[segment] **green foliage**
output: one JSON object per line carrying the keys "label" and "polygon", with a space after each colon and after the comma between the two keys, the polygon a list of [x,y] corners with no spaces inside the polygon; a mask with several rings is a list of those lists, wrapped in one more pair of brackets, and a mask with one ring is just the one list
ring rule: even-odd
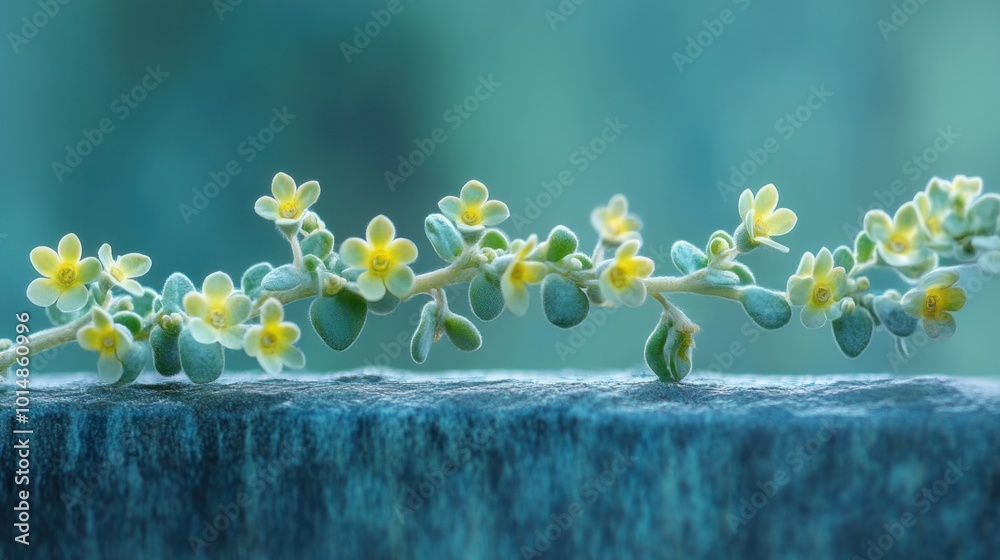
{"label": "green foliage", "polygon": [[693,335],[694,331],[688,326],[679,323],[672,319],[669,313],[663,313],[657,325],[645,343],[644,357],[647,365],[663,382],[680,382],[692,371],[692,351],[694,347]]}
{"label": "green foliage", "polygon": [[209,344],[203,344],[194,339],[189,329],[183,329],[179,336],[179,357],[183,370],[191,381],[197,384],[207,383],[216,380],[223,372],[225,365],[225,358],[222,345],[217,342]]}
{"label": "green foliage", "polygon": [[420,364],[425,362],[430,352],[432,346],[438,336],[438,323],[439,317],[437,304],[432,300],[424,306],[421,312],[419,321],[411,340],[410,351],[411,357],[415,363]]}
{"label": "green foliage", "polygon": [[579,243],[576,234],[564,226],[557,226],[551,231],[547,240],[548,248],[546,256],[546,260],[552,262],[557,262],[568,256],[576,251]]}
{"label": "green foliage", "polygon": [[850,358],[856,358],[865,350],[871,341],[874,325],[873,317],[868,310],[862,307],[857,307],[851,312],[843,315],[838,319],[831,322],[836,342],[843,353]]}
{"label": "green foliage", "polygon": [[324,296],[316,298],[310,306],[309,315],[312,324],[316,332],[324,342],[334,350],[342,351],[348,349],[359,336],[366,322],[368,310],[368,303],[359,295],[349,290],[342,290],[333,296]]}
{"label": "green foliage", "polygon": [[172,376],[182,371],[182,365],[180,357],[179,343],[180,329],[165,329],[159,326],[154,326],[150,333],[149,341],[152,352],[154,367],[162,376]]}
{"label": "green foliage", "polygon": [[465,251],[465,243],[461,234],[453,223],[442,214],[430,214],[425,221],[425,233],[438,256],[449,263],[455,260]]}
{"label": "green foliage", "polygon": [[265,275],[261,281],[261,287],[264,291],[275,292],[279,292],[293,289],[297,287],[308,280],[308,275],[294,265],[290,264],[280,266],[272,270]]}
{"label": "green foliage", "polygon": [[740,290],[739,300],[747,313],[755,323],[764,328],[770,330],[782,328],[791,320],[791,308],[784,294],[756,286],[751,286]]}
{"label": "green foliage", "polygon": [[470,305],[475,316],[483,321],[492,321],[501,315],[505,307],[504,298],[500,283],[500,279],[496,272],[488,268],[484,268],[470,283],[469,290]]}
{"label": "green foliage", "polygon": [[454,345],[461,350],[468,352],[477,351],[482,345],[482,338],[480,332],[470,320],[464,317],[454,314],[450,314],[444,321],[443,325],[445,332]]}
{"label": "green foliage", "polygon": [[585,293],[572,281],[558,274],[550,274],[545,277],[541,287],[542,305],[546,318],[555,326],[566,329],[571,328],[581,323],[587,318],[590,308],[590,302]]}
{"label": "green foliage", "polygon": [[188,277],[181,273],[173,273],[166,280],[162,293],[163,312],[167,314],[178,313],[184,313],[183,299],[189,293],[195,291],[194,285]]}

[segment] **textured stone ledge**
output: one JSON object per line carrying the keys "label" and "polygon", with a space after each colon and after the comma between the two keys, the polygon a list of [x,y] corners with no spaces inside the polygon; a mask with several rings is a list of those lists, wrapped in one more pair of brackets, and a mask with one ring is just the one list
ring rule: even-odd
{"label": "textured stone ledge", "polygon": [[[165,380],[113,390],[76,375],[33,379],[31,411],[31,555],[5,537],[2,549],[12,558],[188,558],[203,540],[202,558],[525,558],[608,558],[867,558],[868,548],[892,545],[885,558],[989,558],[1000,550],[1000,383],[965,379],[864,376],[811,378],[693,375],[683,385],[664,385],[645,373],[587,376],[510,373],[421,376],[373,372],[317,376],[229,376],[207,387]],[[14,449],[0,446],[0,495],[3,504],[14,504]],[[8,411],[0,421],[7,435],[17,427]],[[13,388],[8,382],[0,394],[5,403],[13,403]],[[12,505],[3,513],[11,528]]]}

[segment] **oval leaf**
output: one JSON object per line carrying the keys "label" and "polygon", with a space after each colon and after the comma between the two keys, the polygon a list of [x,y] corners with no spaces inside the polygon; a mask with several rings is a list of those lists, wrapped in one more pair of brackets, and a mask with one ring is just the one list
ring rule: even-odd
{"label": "oval leaf", "polygon": [[504,300],[500,285],[500,278],[491,271],[485,270],[470,282],[469,291],[469,297],[472,310],[476,317],[483,321],[491,321],[501,315],[504,309]]}
{"label": "oval leaf", "polygon": [[166,280],[162,294],[162,300],[163,310],[166,314],[179,313],[184,313],[183,300],[185,295],[190,292],[194,291],[195,287],[189,278],[181,273],[174,273]]}
{"label": "oval leaf", "polygon": [[482,238],[480,240],[480,246],[484,248],[488,248],[496,250],[509,250],[509,242],[505,235],[499,230],[492,229],[486,231]]}
{"label": "oval leaf", "polygon": [[552,262],[556,262],[575,252],[578,246],[578,239],[574,232],[561,225],[554,228],[550,233],[548,239],[548,249],[546,259]]}
{"label": "oval leaf", "polygon": [[387,315],[393,312],[401,303],[399,298],[387,290],[385,296],[380,300],[376,302],[368,302],[367,304],[370,312],[377,315]]}
{"label": "oval leaf", "polygon": [[435,337],[437,326],[437,304],[432,301],[426,304],[422,310],[420,320],[411,340],[411,345],[410,349],[411,357],[415,363],[420,364],[424,363],[428,356]]}
{"label": "oval leaf", "polygon": [[178,373],[182,370],[178,344],[179,336],[179,332],[172,332],[157,326],[151,330],[149,340],[153,356],[154,367],[162,376],[172,376]]}
{"label": "oval leaf", "polygon": [[448,337],[457,348],[464,351],[469,352],[477,350],[482,346],[482,338],[480,333],[473,323],[468,319],[458,315],[453,314],[445,319],[444,325],[445,331]]}
{"label": "oval leaf", "polygon": [[224,370],[225,360],[223,347],[220,343],[202,344],[195,340],[188,329],[183,329],[179,337],[179,355],[183,369],[191,381],[198,384],[206,383],[216,380]]}
{"label": "oval leaf", "polygon": [[323,341],[334,350],[343,351],[350,347],[359,336],[366,322],[368,310],[368,305],[363,297],[347,289],[343,289],[335,295],[316,298],[310,306],[309,313],[310,319],[314,329]]}
{"label": "oval leaf", "polygon": [[310,280],[309,276],[301,272],[292,264],[281,266],[271,271],[265,275],[261,281],[262,290],[274,292],[289,290],[297,287],[303,283]]}
{"label": "oval leaf", "polygon": [[759,325],[765,329],[772,330],[785,326],[791,318],[792,314],[791,306],[784,295],[758,286],[749,286],[740,291],[740,301],[748,315]]}
{"label": "oval leaf", "polygon": [[859,306],[851,313],[832,322],[835,340],[844,354],[851,358],[856,358],[865,350],[870,342],[874,326],[873,320],[867,309]]}
{"label": "oval leaf", "polygon": [[317,230],[304,238],[301,243],[301,250],[303,255],[313,255],[317,257],[321,260],[326,258],[330,254],[333,249],[334,243],[334,236],[328,230]]}
{"label": "oval leaf", "polygon": [[542,305],[546,318],[554,325],[561,328],[571,328],[583,322],[589,314],[590,302],[585,293],[570,280],[559,274],[551,274],[546,276],[542,283],[541,290]]}
{"label": "oval leaf", "polygon": [[132,383],[141,373],[145,366],[147,358],[147,346],[143,343],[134,343],[129,348],[121,360],[123,367],[123,372],[121,377],[112,386],[117,387]]}
{"label": "oval leaf", "polygon": [[679,271],[684,274],[689,274],[703,268],[707,265],[707,257],[702,251],[690,243],[685,241],[678,241],[671,247],[671,259]]}
{"label": "oval leaf", "polygon": [[852,271],[855,266],[855,258],[851,249],[846,246],[841,246],[836,248],[833,254],[834,261],[834,265],[842,267],[849,273]]}
{"label": "oval leaf", "polygon": [[119,311],[113,315],[113,321],[126,327],[133,336],[137,336],[142,329],[142,318],[137,314],[131,311]]}
{"label": "oval leaf", "polygon": [[891,297],[875,297],[873,308],[877,317],[886,328],[893,334],[899,337],[906,337],[910,335],[915,331],[918,321],[914,318],[905,312],[899,302]]}
{"label": "oval leaf", "polygon": [[449,262],[453,261],[461,255],[465,248],[465,243],[462,236],[451,221],[442,214],[431,214],[425,220],[425,233],[438,256]]}

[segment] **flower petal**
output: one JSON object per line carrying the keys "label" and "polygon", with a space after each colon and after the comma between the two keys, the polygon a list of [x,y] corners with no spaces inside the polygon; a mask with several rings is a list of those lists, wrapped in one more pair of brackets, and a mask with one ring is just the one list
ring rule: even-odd
{"label": "flower petal", "polygon": [[102,347],[100,331],[96,328],[92,326],[86,326],[77,331],[77,340],[80,346],[86,350],[93,351],[97,351]]}
{"label": "flower petal", "polygon": [[102,271],[102,267],[98,259],[94,257],[88,257],[78,262],[77,269],[77,282],[81,284],[86,284],[94,281],[98,279]]}
{"label": "flower petal", "polygon": [[864,222],[864,230],[872,240],[883,243],[888,242],[891,236],[893,227],[892,220],[883,210],[871,210],[865,215]]}
{"label": "flower petal", "polygon": [[631,259],[633,257],[638,253],[640,247],[640,243],[637,239],[632,239],[621,244],[616,251],[615,255],[616,259],[621,260]]}
{"label": "flower petal", "polygon": [[956,283],[960,276],[955,270],[940,270],[928,274],[921,282],[921,287],[926,288],[945,288],[950,287]]}
{"label": "flower petal", "polygon": [[395,229],[393,224],[390,219],[383,215],[379,215],[372,219],[368,225],[366,231],[366,238],[368,242],[372,247],[377,248],[383,247],[389,244],[395,236]]}
{"label": "flower petal", "polygon": [[509,209],[505,203],[497,200],[491,200],[484,203],[480,210],[482,217],[482,223],[487,226],[496,226],[509,218],[510,214]]}
{"label": "flower petal", "polygon": [[790,303],[795,306],[804,306],[810,301],[815,284],[815,280],[810,276],[793,276],[788,279],[787,288]]}
{"label": "flower petal", "polygon": [[115,383],[121,378],[123,371],[123,365],[114,353],[106,352],[101,352],[98,361],[98,375],[101,380],[106,383]]}
{"label": "flower petal", "polygon": [[947,311],[951,311],[952,312],[961,310],[964,306],[967,300],[967,297],[965,291],[959,288],[946,288],[939,291],[943,301],[943,308]]}
{"label": "flower petal", "polygon": [[284,365],[294,369],[302,369],[305,365],[305,357],[301,350],[293,346],[289,346],[279,355]]}
{"label": "flower petal", "polygon": [[893,219],[893,225],[895,229],[901,232],[910,232],[916,229],[919,224],[919,214],[917,210],[916,205],[911,202],[907,202],[897,210]]}
{"label": "flower petal", "polygon": [[619,291],[619,298],[622,303],[629,307],[640,307],[645,300],[647,292],[644,282],[633,280],[627,283],[623,289]]}
{"label": "flower petal", "polygon": [[93,323],[96,328],[100,331],[108,330],[113,327],[114,323],[111,315],[99,307],[95,307],[92,311]]}
{"label": "flower petal", "polygon": [[278,334],[281,340],[286,344],[291,345],[298,341],[301,335],[301,332],[298,326],[290,322],[280,323],[278,327]]}
{"label": "flower petal", "polygon": [[501,288],[506,306],[514,316],[524,316],[529,306],[529,294],[524,282],[518,281],[511,281],[506,273],[501,282]]}
{"label": "flower petal", "polygon": [[134,278],[142,276],[150,270],[151,266],[151,258],[145,255],[137,253],[130,253],[120,257],[117,263],[118,267],[130,278]]}
{"label": "flower petal", "polygon": [[233,350],[238,350],[242,348],[246,327],[239,325],[230,326],[218,331],[218,340],[225,348]]}
{"label": "flower petal", "polygon": [[915,289],[909,291],[903,295],[900,301],[900,305],[907,314],[915,318],[922,318],[927,292],[923,289]]}
{"label": "flower petal", "polygon": [[272,193],[279,204],[291,201],[295,195],[296,187],[294,180],[288,175],[280,171],[273,177],[271,189]]}
{"label": "flower petal", "polygon": [[255,203],[254,209],[257,214],[262,217],[269,220],[277,220],[279,217],[280,204],[274,198],[266,196],[262,196]]}
{"label": "flower petal", "polygon": [[439,201],[438,206],[441,211],[445,216],[454,221],[459,221],[460,216],[464,211],[464,204],[458,197],[452,196],[446,196]]}
{"label": "flower petal", "polygon": [[416,260],[418,253],[416,245],[412,241],[402,238],[393,240],[389,245],[387,249],[393,261],[400,264],[408,264]]}
{"label": "flower petal", "polygon": [[770,247],[783,253],[789,253],[789,248],[773,240],[768,237],[759,237],[754,239],[759,243]]}
{"label": "flower petal", "polygon": [[766,221],[769,235],[774,236],[783,235],[791,231],[797,222],[797,215],[791,210],[786,208],[782,208],[775,211]]}
{"label": "flower petal", "polygon": [[54,304],[62,293],[55,280],[48,278],[39,278],[32,281],[27,288],[26,293],[29,300],[35,305],[42,307],[48,307]]}
{"label": "flower petal", "polygon": [[541,282],[547,274],[548,270],[547,266],[543,263],[539,262],[522,262],[522,277],[524,282],[528,284],[536,284]]}
{"label": "flower petal", "polygon": [[80,260],[82,253],[82,247],[79,238],[74,234],[71,233],[64,236],[60,241],[58,245],[58,252],[62,260],[69,261],[74,263]]}
{"label": "flower petal", "polygon": [[270,354],[261,352],[257,357],[260,364],[265,371],[270,374],[277,374],[281,372],[282,368],[282,361],[280,356],[275,354]]}
{"label": "flower petal", "polygon": [[98,257],[104,269],[110,271],[111,268],[115,263],[112,253],[111,245],[105,243],[98,249]]}
{"label": "flower petal", "polygon": [[776,187],[772,184],[768,184],[760,189],[754,199],[753,208],[757,216],[765,218],[771,215],[777,206],[779,196]]}
{"label": "flower petal", "polygon": [[628,213],[628,205],[627,198],[621,194],[615,194],[610,200],[606,210],[606,220],[611,220],[623,218]]}
{"label": "flower petal", "polygon": [[127,292],[137,297],[140,297],[144,294],[144,290],[141,284],[134,280],[130,279],[127,279],[117,284]]}
{"label": "flower petal", "polygon": [[357,278],[357,284],[359,291],[364,298],[369,301],[379,301],[385,296],[386,290],[385,283],[382,278],[367,270]]}
{"label": "flower petal", "polygon": [[476,180],[471,180],[466,183],[461,190],[460,195],[460,199],[466,206],[477,207],[481,206],[488,198],[488,189],[480,182]]}
{"label": "flower petal", "polygon": [[369,264],[369,260],[371,249],[368,243],[361,239],[356,237],[352,237],[347,239],[341,244],[340,255],[343,260],[349,267],[356,268],[367,268]]}
{"label": "flower petal", "polygon": [[301,210],[303,211],[311,206],[318,200],[321,191],[319,183],[314,180],[305,183],[299,186],[295,194],[295,197]]}
{"label": "flower petal", "polygon": [[252,308],[252,304],[249,298],[243,294],[233,294],[226,300],[226,306],[229,312],[229,325],[237,325],[247,320],[250,316]]}
{"label": "flower petal", "polygon": [[202,288],[202,293],[207,297],[210,302],[224,302],[234,290],[234,283],[227,273],[219,271],[211,274],[205,278]]}
{"label": "flower petal", "polygon": [[802,308],[800,318],[802,323],[806,328],[813,329],[820,328],[825,325],[827,318],[825,310],[811,305],[807,305]]}
{"label": "flower petal", "polygon": [[401,298],[409,294],[414,284],[414,273],[410,267],[403,265],[396,265],[389,271],[384,280],[385,287],[394,295]]}
{"label": "flower petal", "polygon": [[802,255],[796,274],[798,276],[811,276],[814,266],[815,259],[813,253],[807,252]]}
{"label": "flower petal", "polygon": [[274,298],[268,298],[260,308],[260,318],[261,324],[269,324],[280,323],[284,317],[284,311],[280,302]]}
{"label": "flower petal", "polygon": [[655,268],[655,264],[653,260],[646,257],[636,257],[631,260],[632,274],[638,278],[647,278],[652,274]]}
{"label": "flower petal", "polygon": [[46,277],[51,277],[55,275],[58,269],[61,260],[58,254],[52,248],[41,246],[33,249],[29,256],[31,262],[34,268],[41,274]]}
{"label": "flower petal", "polygon": [[219,330],[200,317],[194,317],[188,323],[188,327],[193,338],[201,344],[212,344],[219,341]]}
{"label": "flower petal", "polygon": [[754,197],[752,191],[749,189],[745,189],[740,195],[738,203],[738,210],[741,221],[745,218],[747,213],[753,208]]}
{"label": "flower petal", "polygon": [[817,279],[824,279],[830,272],[833,267],[834,262],[832,254],[825,246],[818,253],[816,257],[813,269],[813,276]]}
{"label": "flower petal", "polygon": [[88,300],[89,293],[85,286],[78,284],[68,290],[63,292],[56,301],[56,305],[59,310],[65,313],[71,313],[84,307]]}
{"label": "flower petal", "polygon": [[924,318],[922,325],[928,337],[934,340],[944,340],[951,337],[956,332],[957,326],[954,317],[950,314],[945,312],[937,315],[933,318]]}
{"label": "flower petal", "polygon": [[183,305],[187,314],[192,317],[206,317],[209,311],[210,303],[206,297],[200,293],[192,291],[187,293],[183,299]]}
{"label": "flower petal", "polygon": [[255,357],[259,355],[261,350],[260,344],[263,330],[260,326],[253,326],[248,328],[244,336],[243,347],[246,354],[251,357]]}

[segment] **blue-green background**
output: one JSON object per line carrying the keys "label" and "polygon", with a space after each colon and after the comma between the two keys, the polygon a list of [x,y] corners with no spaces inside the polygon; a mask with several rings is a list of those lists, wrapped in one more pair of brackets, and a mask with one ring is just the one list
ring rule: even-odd
{"label": "blue-green background", "polygon": [[[35,274],[26,256],[35,245],[53,246],[68,230],[78,233],[90,255],[105,241],[119,252],[140,251],[154,258],[146,283],[158,287],[171,271],[184,271],[196,281],[220,268],[236,277],[253,262],[288,260],[285,242],[251,208],[277,171],[320,182],[324,193],[316,207],[339,240],[362,233],[370,217],[385,212],[420,248],[418,273],[440,265],[422,234],[422,218],[470,178],[481,179],[516,214],[565,168],[575,180],[529,227],[542,234],[560,222],[578,230],[587,246],[595,242],[587,218],[592,207],[623,191],[645,220],[646,245],[665,248],[682,237],[700,245],[714,229],[732,230],[738,222],[735,196],[723,197],[716,185],[770,136],[781,146],[749,180],[754,189],[773,181],[800,219],[798,228],[784,239],[792,254],[757,252],[748,258],[763,285],[781,288],[803,252],[846,242],[845,229],[899,179],[908,199],[934,175],[979,174],[992,187],[1000,171],[994,137],[1000,123],[996,102],[1000,76],[1000,5],[991,1],[895,3],[917,11],[885,36],[877,23],[893,16],[893,2],[605,2],[563,3],[564,21],[551,18],[559,2],[401,2],[402,10],[348,63],[342,49],[386,2],[244,2],[219,16],[212,2],[180,3],[71,0],[24,44],[12,38],[40,7],[32,0],[11,0],[0,5],[4,43],[0,47],[0,191],[3,203],[0,236],[0,320],[13,328],[15,312],[30,308],[23,291]],[[571,333],[551,327],[542,317],[536,292],[527,318],[504,317],[483,326],[484,348],[468,355],[440,343],[422,369],[485,368],[605,369],[639,364],[646,335],[657,319],[656,305],[614,313],[576,352],[560,357],[557,344],[570,344]],[[771,373],[893,371],[889,337],[880,335],[862,358],[851,362],[838,353],[829,330],[807,331],[795,321],[780,333],[746,335],[747,316],[732,302],[682,297],[685,310],[704,327],[697,339],[696,368],[720,363],[725,371]],[[999,291],[992,282],[960,313],[958,336],[923,349],[898,372],[992,375]],[[420,306],[412,301],[391,317],[372,317],[358,344],[343,354],[328,350],[305,327],[304,346],[313,369],[347,369],[371,362],[405,329]],[[383,174],[440,126],[449,138],[393,193]],[[105,117],[116,127],[78,167],[58,180],[51,166]],[[233,158],[242,170],[202,212],[185,220],[179,209]],[[284,106],[297,117],[248,164],[237,147]],[[573,152],[602,132],[605,119],[619,117],[629,128],[582,172],[570,159]],[[140,83],[147,65],[170,74],[125,120],[111,108],[114,100]],[[807,101],[811,88],[825,85],[833,94],[789,139],[776,130],[777,121]],[[456,130],[443,113],[474,92],[480,76],[502,84]],[[680,70],[674,58],[726,8],[736,19]],[[926,171],[907,173],[903,164],[930,147],[942,126],[960,136]],[[48,368],[54,371],[89,367],[92,357],[72,349]],[[252,360],[231,354],[235,368],[254,368]],[[389,365],[414,369],[404,352]],[[732,364],[722,355],[736,342],[741,346]],[[289,311],[304,327],[305,303]],[[44,326],[44,313],[35,308],[34,327]]]}

